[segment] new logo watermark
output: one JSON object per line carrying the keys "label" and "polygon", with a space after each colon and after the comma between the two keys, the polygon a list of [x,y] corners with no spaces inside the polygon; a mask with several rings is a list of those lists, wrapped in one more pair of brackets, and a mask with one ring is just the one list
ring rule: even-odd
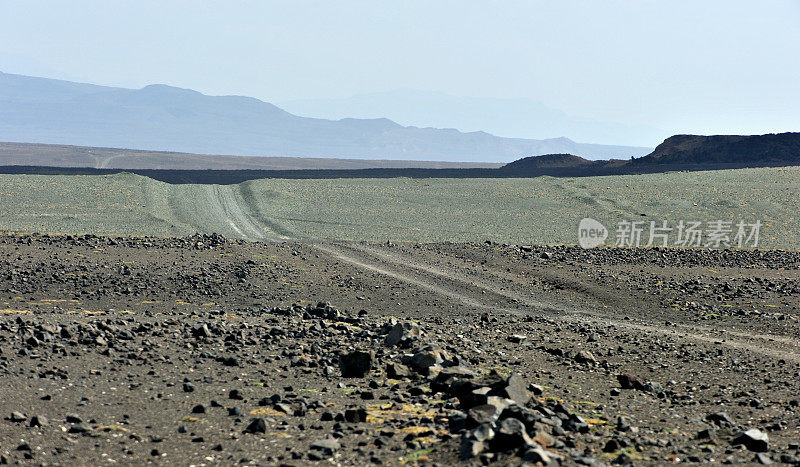
{"label": "new logo watermark", "polygon": [[603,224],[591,218],[585,218],[580,221],[578,228],[578,240],[580,246],[587,249],[596,247],[602,245],[608,236],[608,231]]}
{"label": "new logo watermark", "polygon": [[[674,226],[666,220],[660,222],[632,221],[623,220],[617,223],[615,232],[616,238],[612,244],[618,247],[662,246],[693,247],[699,248],[758,247],[760,231],[763,224],[760,220],[750,223],[741,220],[737,222],[721,220],[703,221],[680,221]],[[580,221],[578,228],[578,244],[584,248],[593,248],[604,244],[610,233],[601,222],[590,218],[585,218]]]}

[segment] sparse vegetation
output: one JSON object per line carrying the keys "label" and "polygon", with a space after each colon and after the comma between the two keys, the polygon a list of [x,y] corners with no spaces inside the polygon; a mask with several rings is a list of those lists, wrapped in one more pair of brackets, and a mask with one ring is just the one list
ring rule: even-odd
{"label": "sparse vegetation", "polygon": [[[219,233],[228,236],[273,239],[283,237],[397,241],[492,241],[512,243],[576,243],[576,223],[585,216],[602,221],[612,232],[616,223],[623,220],[656,221],[703,220],[764,221],[760,247],[800,248],[800,232],[796,227],[800,210],[800,168],[796,167],[606,177],[507,179],[336,179],[310,180],[262,179],[225,187],[228,204],[220,203],[219,194],[211,185],[172,185],[129,174],[106,176],[68,176],[0,175],[0,230],[141,235],[183,235],[196,232]],[[226,217],[231,204],[254,226],[246,230],[231,224]]]}

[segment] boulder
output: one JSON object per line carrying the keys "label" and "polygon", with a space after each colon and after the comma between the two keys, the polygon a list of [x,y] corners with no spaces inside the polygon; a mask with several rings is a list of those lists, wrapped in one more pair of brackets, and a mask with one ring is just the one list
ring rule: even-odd
{"label": "boulder", "polygon": [[354,351],[340,355],[339,364],[343,377],[348,378],[361,378],[365,376],[369,373],[372,363],[373,356],[371,352],[361,351]]}
{"label": "boulder", "polygon": [[769,438],[767,434],[757,429],[750,429],[734,435],[731,441],[731,445],[744,445],[748,450],[756,452],[766,452],[768,449]]}

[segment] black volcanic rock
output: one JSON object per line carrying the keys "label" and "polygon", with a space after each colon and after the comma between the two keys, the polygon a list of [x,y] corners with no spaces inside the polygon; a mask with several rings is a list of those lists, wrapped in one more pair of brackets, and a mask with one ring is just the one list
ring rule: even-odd
{"label": "black volcanic rock", "polygon": [[543,175],[558,176],[582,176],[614,173],[613,171],[625,166],[628,162],[616,159],[591,161],[571,154],[548,154],[544,155],[525,157],[505,165],[496,171],[503,176],[531,177]]}
{"label": "black volcanic rock", "polygon": [[539,169],[550,168],[566,168],[585,167],[593,164],[593,162],[578,156],[567,154],[548,154],[546,155],[526,157],[510,163],[503,167],[509,170],[525,170],[535,168]]}
{"label": "black volcanic rock", "polygon": [[668,138],[649,155],[628,160],[600,160],[592,161],[570,154],[554,154],[526,157],[507,164],[495,171],[501,176],[530,177],[545,175],[556,176],[583,176],[652,173],[681,170],[706,170],[754,167],[800,165],[800,132],[747,136],[722,135],[718,136],[676,135]]}
{"label": "black volcanic rock", "polygon": [[651,154],[631,162],[632,165],[667,164],[715,164],[722,163],[731,164],[735,163],[754,164],[758,163],[789,164],[800,163],[800,133],[781,133],[749,136],[721,135],[713,136],[683,135],[677,135],[667,138],[664,142],[657,146]]}

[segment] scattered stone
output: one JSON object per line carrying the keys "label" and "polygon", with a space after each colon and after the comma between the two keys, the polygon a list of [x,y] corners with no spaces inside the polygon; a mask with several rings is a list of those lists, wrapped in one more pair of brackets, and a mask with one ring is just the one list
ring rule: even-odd
{"label": "scattered stone", "polygon": [[43,427],[48,425],[49,423],[48,419],[45,416],[32,416],[29,425],[31,427]]}
{"label": "scattered stone", "polygon": [[309,447],[311,451],[309,454],[309,458],[313,460],[321,460],[331,456],[342,447],[336,439],[328,438],[323,439],[312,442]]}
{"label": "scattered stone", "polygon": [[86,425],[83,423],[78,423],[73,425],[68,429],[68,433],[78,434],[82,434],[90,432],[91,429]]}
{"label": "scattered stone", "polygon": [[252,434],[266,433],[267,429],[267,425],[265,419],[258,417],[260,418],[253,418],[247,426],[242,432]]}
{"label": "scattered stone", "polygon": [[735,424],[732,418],[725,412],[717,412],[706,415],[706,420],[720,427],[725,426],[732,426]]}
{"label": "scattered stone", "polygon": [[67,423],[77,424],[78,423],[83,423],[84,420],[77,414],[71,413],[66,415],[65,419]]}
{"label": "scattered stone", "polygon": [[772,459],[768,454],[762,452],[758,452],[755,457],[755,460],[761,464],[766,465],[770,465],[774,463]]}
{"label": "scattered stone", "polygon": [[647,381],[644,385],[643,390],[650,393],[657,394],[664,392],[664,388],[663,387],[660,383],[651,381]]}
{"label": "scattered stone", "polygon": [[593,364],[597,362],[595,356],[590,352],[586,350],[582,350],[577,352],[574,358],[575,362],[586,364]]}
{"label": "scattered stone", "polygon": [[362,408],[356,409],[346,409],[344,416],[344,420],[350,423],[361,423],[366,422],[367,418],[367,414],[366,410]]}
{"label": "scattered stone", "polygon": [[[99,239],[85,250],[69,242],[62,253],[79,258],[76,268],[60,269],[52,256],[34,249],[29,261],[18,264],[0,262],[0,278],[9,308],[29,312],[7,314],[0,321],[0,375],[29,379],[30,394],[9,396],[7,411],[29,407],[41,398],[42,412],[63,418],[63,408],[74,406],[75,389],[88,422],[71,413],[65,426],[45,430],[46,417],[8,416],[29,426],[6,424],[0,463],[88,463],[105,441],[119,446],[108,453],[108,462],[147,454],[154,443],[181,443],[185,451],[153,450],[154,463],[299,464],[322,460],[337,464],[389,462],[456,463],[455,454],[475,465],[603,465],[600,459],[616,463],[638,463],[638,451],[651,463],[669,462],[671,454],[687,463],[797,463],[797,444],[771,454],[765,433],[772,434],[783,449],[793,427],[789,412],[800,405],[790,391],[796,368],[781,359],[762,373],[765,358],[718,347],[719,343],[664,340],[648,335],[635,336],[622,327],[552,319],[540,315],[520,316],[498,309],[489,314],[440,312],[421,318],[428,325],[384,320],[362,311],[338,310],[327,304],[297,304],[269,310],[261,300],[297,300],[311,282],[297,271],[322,267],[324,280],[377,304],[396,294],[395,288],[367,277],[338,277],[318,253],[292,255],[293,242],[280,243],[274,256],[261,255],[274,245],[252,245],[253,260],[220,249],[201,259],[186,257],[191,274],[169,268],[168,262],[184,261],[166,246],[144,247],[145,243],[177,242],[181,239],[115,240],[148,258],[148,264],[104,264],[97,251],[112,243]],[[759,298],[789,303],[800,291],[795,278],[732,278],[730,287],[711,276],[684,286],[678,273],[657,289],[664,300],[683,295],[699,303],[679,303],[666,327],[687,307],[689,319],[734,312],[737,320],[757,319],[766,328],[775,320],[792,321],[791,313],[780,319],[772,310],[757,312],[739,304],[763,293]],[[660,249],[581,250],[568,246],[548,246],[549,255],[570,271],[585,264],[618,264],[620,260],[661,265],[682,261],[705,268],[732,257],[732,263],[796,266],[767,251],[751,253],[729,250],[678,253]],[[746,435],[726,413],[708,414],[706,427],[692,425],[704,408],[737,406],[750,423],[761,422],[759,436]],[[663,377],[683,361],[688,364],[663,385],[621,373],[627,363]],[[648,279],[600,274],[597,281],[654,291]],[[715,380],[691,380],[684,371],[702,367],[714,360],[726,377]],[[598,377],[611,374],[620,384],[598,392],[582,387],[587,372]],[[365,380],[344,380],[348,357],[358,352],[369,353],[368,362],[352,373]],[[636,418],[651,420],[641,431],[617,415],[627,407],[640,407]],[[13,258],[26,246],[14,237],[0,235],[0,244]],[[531,277],[532,292],[559,293],[557,285]],[[657,411],[675,422],[680,433],[660,433]],[[253,401],[230,408],[207,398],[221,393],[234,403],[253,395]],[[107,398],[96,391],[119,391],[118,407],[103,414]],[[161,410],[176,425],[146,424],[149,417]],[[263,283],[285,279],[301,286],[262,290]],[[494,263],[470,263],[484,253],[479,250],[465,257],[465,267],[490,268]],[[218,244],[198,235],[191,248],[205,251]],[[514,262],[536,258],[545,247],[530,247],[529,255],[514,254]],[[530,372],[547,390],[507,371]],[[177,414],[205,400],[192,413],[210,413],[207,419]],[[493,261],[513,248],[493,242]],[[577,412],[610,422],[593,428]],[[459,452],[436,451],[426,459],[432,441]],[[623,388],[647,391],[663,399],[657,402],[647,395],[620,392]],[[406,245],[396,247],[450,250],[452,244],[430,246]],[[106,310],[103,314],[65,313],[71,308]],[[244,418],[255,401],[263,418]],[[267,449],[263,456],[249,456],[252,445]],[[366,424],[367,407],[381,425]],[[439,306],[430,297],[420,295],[419,302]],[[731,311],[718,309],[728,299],[735,305]],[[747,386],[733,377],[740,373],[750,378]],[[241,292],[234,302],[223,295],[231,291]],[[546,267],[546,263],[528,262],[524,268]],[[168,301],[156,294],[168,289]],[[352,405],[364,398],[365,409]],[[739,446],[725,448],[720,439]],[[59,296],[52,302],[42,292]],[[64,441],[51,447],[49,439]]]}
{"label": "scattered stone", "polygon": [[631,389],[644,390],[644,384],[637,378],[631,375],[627,374],[617,374],[617,379],[622,389]]}

